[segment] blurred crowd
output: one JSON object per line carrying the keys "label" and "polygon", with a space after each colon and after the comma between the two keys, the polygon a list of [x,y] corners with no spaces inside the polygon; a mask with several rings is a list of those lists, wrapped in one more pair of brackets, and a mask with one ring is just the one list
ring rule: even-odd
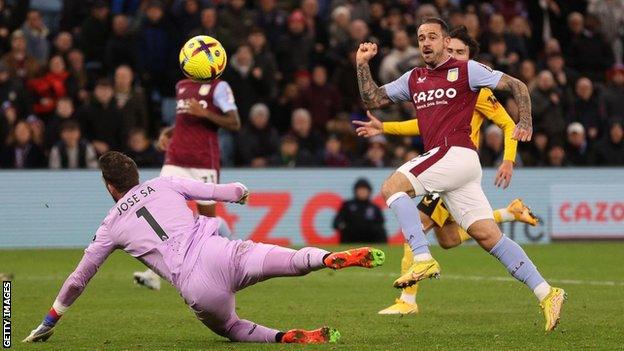
{"label": "blurred crowd", "polygon": [[[182,77],[178,64],[179,47],[191,36],[201,34],[219,38],[229,54],[229,64],[222,78],[232,86],[243,124],[239,133],[219,132],[224,166],[267,167],[272,166],[395,167],[423,152],[420,137],[359,139],[350,121],[366,118],[357,87],[355,55],[359,42],[374,41],[381,47],[371,66],[375,80],[381,84],[397,79],[403,72],[422,63],[415,34],[419,19],[438,15],[452,26],[465,25],[482,48],[476,60],[521,79],[529,86],[532,99],[534,139],[520,146],[516,164],[523,166],[601,166],[624,165],[624,64],[624,0],[563,1],[467,0],[299,0],[0,0],[0,167],[5,168],[97,168],[97,156],[109,150],[126,151],[142,167],[161,167],[164,155],[154,145],[161,128],[173,123],[175,114],[174,83]],[[481,148],[483,166],[495,166],[502,160],[504,140],[501,129],[485,123]],[[384,121],[406,120],[414,116],[412,104],[406,103],[377,112]],[[517,107],[510,96],[496,94],[512,117],[516,117]]]}

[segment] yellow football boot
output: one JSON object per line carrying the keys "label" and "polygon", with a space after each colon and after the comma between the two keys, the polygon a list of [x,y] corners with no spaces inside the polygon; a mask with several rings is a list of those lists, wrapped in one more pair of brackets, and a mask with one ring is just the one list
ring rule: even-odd
{"label": "yellow football boot", "polygon": [[418,312],[418,308],[417,304],[413,304],[409,303],[397,298],[394,304],[384,309],[379,311],[378,314],[383,315],[396,315],[417,314]]}
{"label": "yellow football boot", "polygon": [[544,314],[545,320],[545,331],[551,331],[555,329],[559,322],[560,318],[561,309],[563,305],[564,301],[567,297],[565,292],[562,288],[551,287],[550,292],[540,303],[540,306]]}
{"label": "yellow football boot", "polygon": [[432,259],[424,261],[415,261],[412,265],[407,272],[400,276],[393,284],[395,288],[403,288],[408,287],[413,285],[419,281],[428,278],[438,278],[440,274],[440,266],[436,260],[432,258]]}
{"label": "yellow football boot", "polygon": [[538,218],[534,215],[529,207],[525,205],[521,199],[517,198],[512,201],[507,207],[507,210],[514,216],[515,220],[521,222],[526,223],[532,226],[536,226],[538,222]]}

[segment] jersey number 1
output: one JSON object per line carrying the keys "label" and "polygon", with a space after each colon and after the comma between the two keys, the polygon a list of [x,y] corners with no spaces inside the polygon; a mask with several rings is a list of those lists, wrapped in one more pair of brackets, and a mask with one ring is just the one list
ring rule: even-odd
{"label": "jersey number 1", "polygon": [[165,231],[163,229],[154,218],[151,213],[150,213],[146,207],[141,207],[136,213],[137,218],[144,217],[147,222],[162,241],[164,241],[169,238]]}

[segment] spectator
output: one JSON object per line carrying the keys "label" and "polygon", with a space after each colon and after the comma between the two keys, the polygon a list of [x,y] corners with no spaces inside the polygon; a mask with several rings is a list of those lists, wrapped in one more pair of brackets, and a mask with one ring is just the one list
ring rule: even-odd
{"label": "spectator", "polygon": [[171,11],[177,27],[181,33],[182,38],[191,37],[190,32],[201,26],[201,7],[198,0],[179,0],[174,2]]}
{"label": "spectator", "polygon": [[164,155],[156,149],[148,137],[146,130],[141,128],[132,128],[128,134],[127,147],[126,154],[135,161],[138,167],[145,168],[162,168]]}
{"label": "spectator", "polygon": [[494,37],[489,40],[489,53],[491,54],[493,66],[494,69],[509,73],[517,71],[517,66],[519,63],[519,55],[508,50],[506,42],[503,37]]}
{"label": "spectator", "polygon": [[229,83],[233,91],[240,116],[249,116],[250,106],[262,100],[268,92],[271,78],[264,75],[264,71],[255,65],[251,48],[247,45],[240,45],[228,65],[223,75],[223,79]]}
{"label": "spectator", "polygon": [[616,64],[608,73],[608,84],[605,90],[604,98],[606,115],[610,118],[617,118],[624,119],[624,65],[620,64]]}
{"label": "spectator", "polygon": [[386,157],[386,151],[387,142],[383,135],[379,135],[369,139],[369,144],[364,157],[359,160],[355,165],[359,167],[368,167],[381,168],[389,166],[389,162]]}
{"label": "spectator", "polygon": [[531,28],[525,17],[517,16],[512,19],[509,27],[510,31],[510,34],[518,38],[518,42],[521,53],[526,56],[521,56],[521,59],[524,59],[528,57],[535,59],[537,58],[537,54],[539,50],[535,45],[534,46],[535,42],[532,36]]}
{"label": "spectator", "polygon": [[471,37],[476,40],[480,38],[482,34],[480,23],[478,16],[474,13],[466,13],[465,17],[464,18],[464,25],[465,25],[470,36]]}
{"label": "spectator", "polygon": [[80,31],[83,20],[85,18],[89,15],[90,6],[90,2],[82,0],[64,0],[62,10],[61,16],[60,25],[61,30],[68,31],[72,33],[79,33]]}
{"label": "spectator", "polygon": [[16,123],[12,133],[9,138],[9,143],[0,150],[0,168],[26,169],[37,168],[46,168],[46,163],[45,156],[40,147],[33,143],[32,136],[32,132],[31,128],[27,122],[23,120]]}
{"label": "spectator", "polygon": [[241,162],[243,166],[250,166],[256,168],[265,167],[269,164],[269,160],[278,152],[280,141],[277,131],[270,123],[270,112],[267,106],[262,103],[257,103],[251,107],[249,119],[249,123],[243,127],[238,136],[238,149]]}
{"label": "spectator", "polygon": [[50,44],[47,39],[49,31],[44,23],[40,12],[36,10],[29,10],[27,16],[26,21],[22,27],[22,31],[26,40],[27,54],[39,61],[40,64],[45,64],[49,56],[50,48]]}
{"label": "spectator", "polygon": [[357,242],[372,243],[385,243],[387,240],[383,214],[380,208],[371,201],[372,187],[366,179],[362,178],[356,181],[353,188],[354,199],[343,202],[333,221],[333,228],[340,232],[340,243],[353,243]]}
{"label": "spectator", "polygon": [[53,44],[53,48],[52,55],[62,55],[66,60],[68,54],[73,47],[74,43],[71,33],[66,31],[62,31],[57,34],[54,40]]}
{"label": "spectator", "polygon": [[614,119],[609,124],[608,133],[595,145],[593,159],[593,164],[600,166],[624,166],[624,130],[622,121],[618,119]]}
{"label": "spectator", "polygon": [[133,69],[137,68],[136,48],[135,45],[136,42],[134,36],[130,33],[129,26],[129,20],[127,16],[123,14],[118,14],[113,17],[112,24],[112,33],[106,44],[105,62],[106,66],[109,71],[118,67],[124,64],[129,66]]}
{"label": "spectator", "polygon": [[100,79],[95,85],[92,101],[87,105],[81,107],[77,112],[77,117],[80,122],[81,126],[86,138],[91,141],[99,156],[110,150],[119,150],[123,143],[122,116],[120,112],[112,101],[114,93],[111,83],[106,79]]}
{"label": "spectator", "polygon": [[562,139],[565,126],[563,115],[563,109],[560,92],[557,90],[553,76],[549,71],[541,71],[538,76],[536,89],[531,92],[531,96],[533,120],[533,124],[534,128],[544,131],[550,140],[557,139]]}
{"label": "spectator", "polygon": [[340,139],[336,135],[332,135],[328,137],[325,143],[325,149],[323,153],[323,165],[330,167],[348,167],[350,164],[350,160],[343,151]]}
{"label": "spectator", "polygon": [[279,154],[272,157],[270,161],[270,166],[281,167],[299,167],[314,166],[316,163],[311,155],[305,150],[300,149],[296,138],[290,135],[285,135],[282,139],[280,146]]}
{"label": "spectator", "polygon": [[575,166],[587,166],[589,161],[589,156],[591,153],[585,134],[585,129],[581,123],[574,122],[567,126],[567,141],[565,149],[565,153],[569,162]]}
{"label": "spectator", "polygon": [[567,109],[571,105],[574,99],[574,87],[579,77],[576,71],[566,66],[564,57],[558,53],[553,53],[546,58],[546,67],[553,75],[559,90],[562,92],[563,104]]}
{"label": "spectator", "polygon": [[503,40],[510,57],[510,59],[517,62],[520,59],[526,58],[528,55],[527,48],[523,45],[523,41],[516,35],[506,31],[506,26],[504,16],[495,13],[489,17],[488,31],[484,33],[481,42],[481,46],[485,48],[491,47],[491,44],[493,40],[499,41],[501,39]]}
{"label": "spectator", "polygon": [[121,65],[115,70],[114,81],[114,100],[117,108],[123,117],[122,122],[122,130],[129,131],[134,128],[140,128],[144,130],[149,130],[150,124],[148,118],[147,106],[144,94],[142,88],[133,86],[134,80],[134,74],[131,68],[126,65]]}
{"label": "spectator", "polygon": [[277,45],[276,54],[277,61],[282,73],[286,79],[291,79],[297,70],[309,68],[314,47],[314,42],[307,33],[306,20],[302,11],[296,9],[288,18],[288,32],[281,36]]}
{"label": "spectator", "polygon": [[26,40],[22,30],[15,30],[11,36],[11,50],[0,59],[0,62],[8,68],[11,78],[24,80],[35,77],[39,69],[39,65],[36,59],[28,54],[26,50]]}
{"label": "spectator", "polygon": [[537,76],[535,63],[532,60],[528,59],[520,63],[519,75],[520,76],[516,77],[526,84],[530,92],[535,89],[536,81],[536,76]]}
{"label": "spectator", "polygon": [[36,145],[43,151],[45,152],[44,148],[45,146],[45,132],[46,134],[45,124],[42,120],[35,115],[31,115],[26,118],[26,120],[30,126],[32,138],[32,142]]}
{"label": "spectator", "polygon": [[393,48],[387,56],[382,60],[379,75],[380,81],[384,84],[398,79],[401,75],[414,67],[422,65],[422,59],[420,55],[420,51],[416,48],[410,45],[410,40],[406,31],[402,30],[394,32],[393,39]]}
{"label": "spectator", "polygon": [[107,42],[110,34],[109,7],[107,1],[95,0],[91,7],[89,15],[82,24],[80,32],[80,47],[85,56],[85,60],[87,69],[94,72],[97,76],[103,68],[103,63],[105,56],[105,51]]}
{"label": "spectator", "polygon": [[49,163],[49,168],[54,169],[61,169],[98,168],[97,155],[93,146],[86,140],[82,138],[79,122],[72,120],[65,120],[61,126],[60,139],[51,149]]}
{"label": "spectator", "polygon": [[324,131],[326,123],[340,111],[342,107],[340,92],[332,84],[327,82],[327,71],[325,67],[321,66],[315,66],[312,73],[312,84],[306,89],[302,93],[299,98],[297,105],[311,112],[313,128],[320,131]]}
{"label": "spectator", "polygon": [[564,148],[559,144],[553,144],[548,150],[547,158],[549,167],[565,167],[569,166],[566,156]]}
{"label": "spectator", "polygon": [[329,27],[329,42],[330,48],[335,49],[341,44],[347,41],[349,37],[349,25],[351,21],[351,13],[348,8],[343,6],[340,6],[335,8],[332,12],[331,17],[331,23]]}
{"label": "spectator", "polygon": [[352,78],[357,76],[357,73],[355,57],[357,50],[357,46],[353,45],[350,49],[347,56],[348,60],[342,60],[334,72],[332,80],[334,84],[342,94],[343,102],[343,106],[342,110],[349,112],[359,112],[364,110],[360,95],[357,80]]}
{"label": "spectator", "polygon": [[190,35],[191,37],[199,35],[207,35],[218,39],[227,51],[231,51],[235,50],[237,44],[234,40],[229,30],[219,25],[218,20],[218,13],[216,9],[209,7],[201,10],[201,20],[200,22],[201,26],[191,31]]}
{"label": "spectator", "polygon": [[274,116],[275,116],[273,125],[275,126],[280,134],[285,134],[290,128],[291,122],[291,116],[299,99],[300,92],[296,84],[292,83],[289,83],[283,88],[281,96],[278,97],[274,108],[275,111]]}
{"label": "spectator", "polygon": [[316,63],[322,60],[329,43],[329,36],[327,30],[327,24],[324,18],[319,15],[319,4],[318,0],[302,0],[301,7],[302,12],[305,18],[307,33],[314,41],[314,55],[317,59]]}
{"label": "spectator", "polygon": [[370,21],[368,22],[370,31],[373,36],[379,39],[379,45],[382,47],[388,47],[392,46],[393,31],[388,29],[388,22],[385,16],[385,9],[383,4],[379,2],[372,2],[370,5]]}
{"label": "spectator", "polygon": [[62,97],[74,95],[77,89],[70,74],[66,68],[64,59],[59,55],[55,55],[50,59],[48,72],[44,76],[37,78],[28,80],[27,87],[35,99],[35,103],[33,107],[33,112],[41,117],[47,117],[55,110],[56,106],[57,100]]}
{"label": "spectator", "polygon": [[607,0],[605,1],[591,1],[588,7],[588,13],[592,14],[598,18],[600,18],[601,26],[601,34],[603,35],[606,42],[611,44],[611,48],[614,53],[614,60],[621,65],[624,53],[624,49],[622,39],[624,24],[624,2],[616,0]]}
{"label": "spectator", "polygon": [[[254,24],[254,16],[253,12],[245,7],[245,0],[229,0],[219,14],[219,26],[230,33],[234,43],[241,43],[251,30]],[[260,32],[265,33],[261,29]]]}
{"label": "spectator", "polygon": [[264,30],[271,47],[276,47],[279,39],[285,32],[285,23],[286,25],[288,14],[276,7],[276,0],[259,0],[259,7],[255,14],[255,24]]}
{"label": "spectator", "polygon": [[575,91],[576,96],[573,104],[571,107],[568,119],[571,122],[580,122],[587,131],[588,138],[591,140],[595,140],[598,136],[604,119],[603,113],[600,106],[598,97],[594,90],[592,81],[586,77],[582,77],[577,81]]}
{"label": "spectator", "polygon": [[365,0],[331,0],[331,7],[335,8],[339,6],[344,6],[350,9],[351,17],[356,20],[368,21],[370,12],[369,7],[370,6],[369,1]]}
{"label": "spectator", "polygon": [[159,0],[149,2],[145,10],[145,17],[140,28],[138,38],[138,49],[141,54],[137,56],[140,69],[141,77],[145,85],[144,87],[148,95],[156,94],[172,96],[174,92],[174,81],[179,75],[179,70],[173,68],[178,52],[175,47],[174,33],[172,28],[165,18],[164,6]]}
{"label": "spectator", "polygon": [[542,130],[536,129],[532,137],[531,144],[525,148],[521,151],[523,164],[534,167],[541,167],[546,165],[547,161],[546,159],[547,149],[549,142],[549,138],[547,134]]}
{"label": "spectator", "polygon": [[458,10],[458,7],[449,0],[434,0],[434,4],[441,18],[448,22],[452,13]]}
{"label": "spectator", "polygon": [[318,131],[312,128],[312,121],[310,113],[307,109],[299,108],[294,110],[291,117],[291,128],[290,135],[294,137],[297,141],[300,149],[304,151],[312,157],[316,161],[322,152],[324,143],[322,136]]}
{"label": "spectator", "polygon": [[46,149],[49,149],[59,141],[61,131],[61,127],[65,121],[72,120],[76,120],[75,115],[75,109],[73,101],[69,96],[59,98],[56,104],[55,113],[48,118],[46,122],[46,128],[45,141]]}
{"label": "spectator", "polygon": [[17,121],[17,113],[15,108],[9,103],[6,102],[1,105],[0,112],[0,151],[4,145],[8,143],[8,139],[9,135],[14,128],[15,124]]}
{"label": "spectator", "polygon": [[491,124],[485,129],[484,138],[484,144],[480,151],[480,156],[482,167],[498,167],[503,160],[504,144],[504,140],[503,131],[498,126]]}
{"label": "spectator", "polygon": [[567,52],[567,60],[570,66],[576,70],[582,75],[588,77],[593,81],[597,82],[602,80],[604,76],[604,71],[608,69],[613,63],[613,55],[610,45],[606,42],[601,34],[592,30],[592,29],[585,25],[585,19],[582,14],[575,12],[568,15],[568,20],[569,26],[572,36]]}
{"label": "spectator", "polygon": [[246,41],[252,49],[254,63],[260,70],[267,86],[267,91],[266,95],[271,102],[276,98],[278,93],[276,81],[278,69],[275,56],[268,46],[265,34],[258,28],[253,28]]}
{"label": "spectator", "polygon": [[69,67],[69,71],[74,79],[75,80],[76,88],[78,89],[77,96],[78,100],[82,103],[87,102],[89,95],[87,89],[90,83],[88,75],[85,66],[84,58],[84,54],[80,50],[76,49],[71,49],[67,56],[67,60]]}
{"label": "spectator", "polygon": [[32,107],[32,103],[28,94],[24,89],[22,84],[20,84],[11,78],[8,68],[4,63],[0,62],[0,103],[3,109],[10,105],[19,118],[25,118],[31,111]]}

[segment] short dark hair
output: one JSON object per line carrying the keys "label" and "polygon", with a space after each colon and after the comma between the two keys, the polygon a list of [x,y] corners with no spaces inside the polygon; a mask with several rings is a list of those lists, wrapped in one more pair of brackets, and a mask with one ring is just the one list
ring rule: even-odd
{"label": "short dark hair", "polygon": [[137,165],[131,158],[120,152],[114,151],[108,151],[99,158],[99,162],[103,177],[106,182],[114,186],[116,190],[122,193],[126,192],[139,183],[139,177]]}
{"label": "short dark hair", "polygon": [[454,38],[459,40],[469,47],[469,59],[474,59],[478,54],[480,49],[479,47],[479,43],[469,35],[467,28],[463,25],[459,25],[451,30],[449,34],[451,38]]}
{"label": "short dark hair", "polygon": [[449,31],[449,28],[447,24],[443,19],[436,17],[430,17],[423,19],[424,20],[420,23],[419,27],[423,25],[424,24],[436,24],[440,25],[443,34],[448,35]]}
{"label": "short dark hair", "polygon": [[61,125],[61,131],[79,130],[80,132],[80,125],[77,120],[69,119],[64,121],[63,121]]}

